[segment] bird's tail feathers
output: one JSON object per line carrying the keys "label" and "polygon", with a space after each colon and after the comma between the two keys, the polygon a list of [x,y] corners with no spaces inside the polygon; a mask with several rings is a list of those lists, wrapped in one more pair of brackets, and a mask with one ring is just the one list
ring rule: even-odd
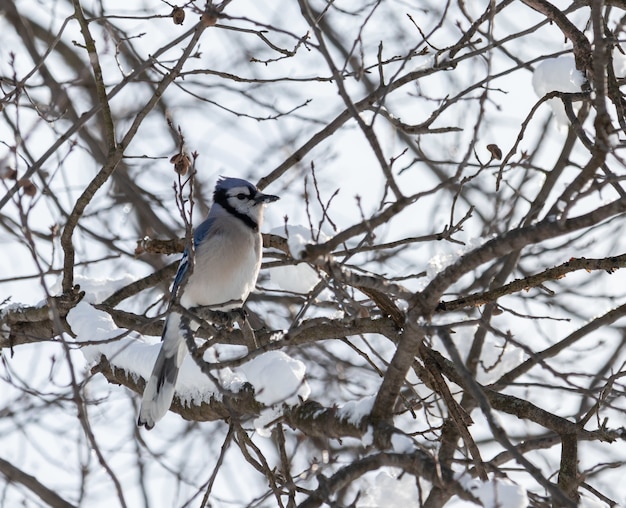
{"label": "bird's tail feathers", "polygon": [[161,419],[170,408],[174,395],[179,369],[186,351],[186,347],[180,326],[180,316],[172,313],[168,318],[165,326],[162,345],[151,375],[145,388],[137,422],[138,426],[145,426],[147,430],[152,429],[157,421]]}

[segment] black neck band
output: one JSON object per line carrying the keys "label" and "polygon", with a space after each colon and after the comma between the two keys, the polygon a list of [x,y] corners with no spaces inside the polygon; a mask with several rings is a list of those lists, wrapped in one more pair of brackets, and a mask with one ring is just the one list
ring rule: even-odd
{"label": "black neck band", "polygon": [[220,190],[214,193],[214,202],[221,206],[232,215],[238,218],[247,226],[255,232],[258,232],[258,224],[249,216],[238,211],[233,207],[229,203],[227,199],[226,193],[224,190]]}

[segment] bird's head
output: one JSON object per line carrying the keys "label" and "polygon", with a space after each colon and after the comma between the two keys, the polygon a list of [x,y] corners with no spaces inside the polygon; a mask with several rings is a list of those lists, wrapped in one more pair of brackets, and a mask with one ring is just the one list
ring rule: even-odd
{"label": "bird's head", "polygon": [[214,203],[218,204],[228,212],[244,221],[247,224],[254,229],[258,229],[262,222],[264,204],[279,200],[278,196],[261,193],[253,184],[243,179],[235,178],[222,177],[217,182],[214,193]]}

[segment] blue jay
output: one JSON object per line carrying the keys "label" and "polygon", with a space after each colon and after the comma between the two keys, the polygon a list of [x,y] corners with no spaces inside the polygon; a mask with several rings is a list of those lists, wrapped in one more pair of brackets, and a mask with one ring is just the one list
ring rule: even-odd
{"label": "blue jay", "polygon": [[[213,202],[207,219],[196,228],[194,235],[194,268],[189,276],[188,252],[183,253],[172,289],[172,301],[177,300],[184,309],[208,306],[213,310],[227,311],[242,307],[243,303],[254,288],[260,268],[262,253],[262,239],[259,231],[263,218],[264,204],[276,201],[280,197],[260,193],[255,186],[243,179],[222,177],[217,183],[214,191]],[[145,388],[137,423],[149,430],[167,411],[171,404],[179,370],[187,351],[187,346],[184,338],[189,326],[187,318],[169,308],[162,334],[162,345],[149,380]],[[198,329],[199,323],[192,323],[191,327]]]}

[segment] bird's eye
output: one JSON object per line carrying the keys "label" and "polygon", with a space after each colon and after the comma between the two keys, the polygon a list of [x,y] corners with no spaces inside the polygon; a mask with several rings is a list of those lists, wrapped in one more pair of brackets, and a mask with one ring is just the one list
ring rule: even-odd
{"label": "bird's eye", "polygon": [[245,199],[249,197],[244,193],[239,193],[236,197],[240,200],[244,200]]}

